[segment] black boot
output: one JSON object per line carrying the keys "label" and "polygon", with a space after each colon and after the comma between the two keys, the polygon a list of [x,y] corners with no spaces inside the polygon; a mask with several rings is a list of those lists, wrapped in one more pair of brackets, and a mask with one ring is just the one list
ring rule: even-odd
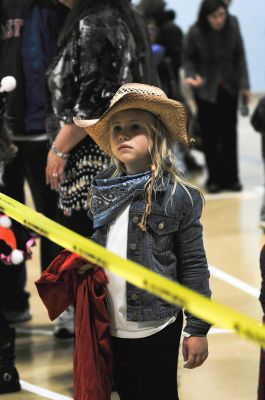
{"label": "black boot", "polygon": [[0,332],[0,394],[16,392],[20,390],[21,388],[19,380],[19,376],[14,364],[15,356],[15,329],[9,328],[7,332]]}

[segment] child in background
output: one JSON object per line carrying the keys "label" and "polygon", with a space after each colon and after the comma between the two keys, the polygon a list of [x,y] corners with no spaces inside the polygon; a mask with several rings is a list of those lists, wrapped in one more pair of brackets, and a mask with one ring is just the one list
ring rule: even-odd
{"label": "child in background", "polygon": [[[95,178],[90,195],[90,204],[96,231],[93,237],[99,244],[122,257],[132,260],[161,275],[178,282],[210,298],[209,279],[209,272],[203,243],[200,219],[202,208],[202,196],[198,189],[179,178],[173,153],[174,142],[188,143],[186,110],[182,104],[168,98],[162,90],[152,86],[134,83],[122,85],[115,95],[108,110],[97,120],[86,120],[74,119],[77,125],[84,128],[103,151],[112,157],[114,164]],[[110,320],[110,330],[115,362],[114,383],[121,400],[178,399],[177,378],[177,369],[179,345],[182,328],[182,316],[181,307],[173,305],[145,291],[134,286],[106,270],[108,280],[107,291]],[[194,368],[202,365],[208,355],[207,333],[210,328],[209,324],[186,312],[187,322],[184,330],[183,355],[186,368]],[[79,274],[84,273],[91,268],[92,264],[87,264],[79,268]]]}

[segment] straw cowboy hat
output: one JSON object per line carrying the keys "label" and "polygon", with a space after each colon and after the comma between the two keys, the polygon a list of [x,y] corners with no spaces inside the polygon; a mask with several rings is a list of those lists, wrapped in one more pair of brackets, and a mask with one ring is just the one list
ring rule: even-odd
{"label": "straw cowboy hat", "polygon": [[179,102],[168,98],[162,90],[153,86],[137,83],[127,83],[120,87],[114,96],[109,107],[99,119],[83,120],[74,117],[74,123],[78,126],[84,128],[86,131],[105,153],[111,154],[109,136],[109,123],[114,114],[121,111],[131,109],[138,109],[145,110],[155,115],[160,119],[167,129],[173,142],[177,141],[188,144],[188,136],[187,132],[188,118],[185,106]]}

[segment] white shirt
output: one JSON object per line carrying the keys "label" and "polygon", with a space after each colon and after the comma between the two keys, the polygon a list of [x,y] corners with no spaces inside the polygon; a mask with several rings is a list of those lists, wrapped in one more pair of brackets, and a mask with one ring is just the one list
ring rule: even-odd
{"label": "white shirt", "polygon": [[[107,270],[105,270],[109,282],[107,285],[107,294],[109,306],[110,320],[110,332],[112,336],[123,338],[141,338],[149,336],[161,330],[176,320],[175,316],[159,321],[154,321],[134,322],[126,320],[127,305],[126,304],[126,281],[120,277]],[[130,204],[117,218],[110,227],[107,237],[106,249],[126,259],[127,257],[128,222]]]}

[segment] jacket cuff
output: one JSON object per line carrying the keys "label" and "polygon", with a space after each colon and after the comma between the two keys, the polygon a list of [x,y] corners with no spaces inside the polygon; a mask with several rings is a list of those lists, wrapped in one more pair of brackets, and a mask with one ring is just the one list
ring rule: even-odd
{"label": "jacket cuff", "polygon": [[212,325],[202,321],[200,322],[188,321],[183,331],[193,336],[206,336],[211,327],[211,326]]}

